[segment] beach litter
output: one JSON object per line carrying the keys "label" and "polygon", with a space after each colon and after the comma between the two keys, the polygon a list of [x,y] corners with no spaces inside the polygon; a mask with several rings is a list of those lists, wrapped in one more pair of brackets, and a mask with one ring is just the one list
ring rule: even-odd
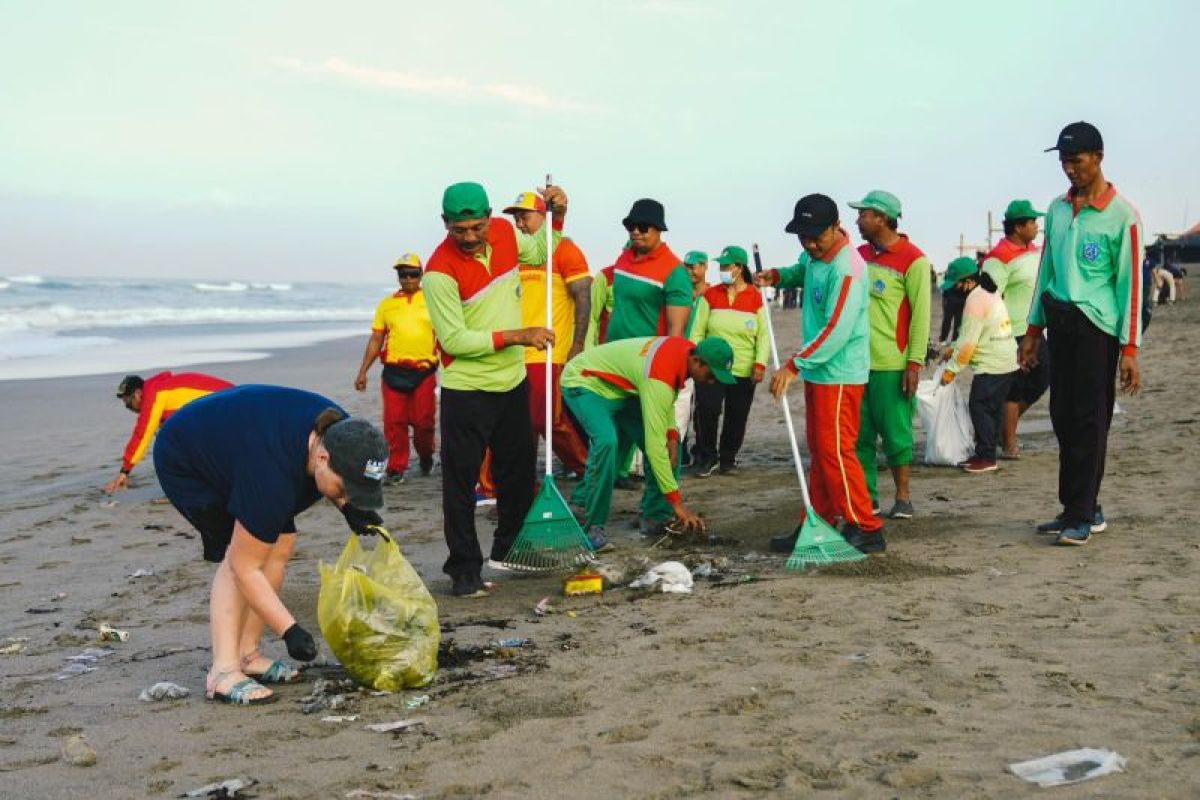
{"label": "beach litter", "polygon": [[64,680],[92,672],[96,670],[95,662],[105,656],[112,654],[112,650],[104,648],[87,648],[77,654],[68,657],[62,669],[52,677],[56,680]]}
{"label": "beach litter", "polygon": [[101,623],[98,627],[98,641],[103,642],[126,642],[129,638],[129,632],[116,629],[105,623]]}
{"label": "beach litter", "polygon": [[551,604],[549,596],[544,597],[535,605],[534,610],[535,615],[540,616],[544,616],[556,613],[557,609]]}
{"label": "beach litter", "polygon": [[378,733],[398,733],[425,724],[424,720],[410,719],[384,723],[376,723],[365,726],[365,730]]}
{"label": "beach litter", "polygon": [[156,575],[155,570],[140,568],[126,576],[131,580],[147,577],[152,577]]}
{"label": "beach litter", "polygon": [[508,638],[504,639],[498,639],[492,645],[497,648],[519,648],[528,646],[533,642],[527,638]]}
{"label": "beach litter", "polygon": [[426,694],[408,698],[405,701],[405,708],[409,710],[419,708],[429,703],[431,699],[430,695]]}
{"label": "beach litter", "polygon": [[357,713],[350,715],[331,715],[322,717],[320,722],[329,723],[344,723],[357,721],[358,717]]}
{"label": "beach litter", "polygon": [[372,798],[379,800],[417,800],[416,795],[409,793],[400,794],[395,792],[360,789],[348,791],[344,796],[347,800],[361,798],[365,799]]}
{"label": "beach litter", "polygon": [[989,566],[983,573],[989,577],[1003,577],[1012,576],[1018,574],[1017,571],[1008,571]]}
{"label": "beach litter", "polygon": [[190,693],[190,689],[168,681],[160,681],[141,691],[139,695],[139,700],[145,702],[154,702],[169,699],[180,699],[188,697]]}
{"label": "beach litter", "polygon": [[244,777],[236,777],[219,782],[208,784],[177,795],[182,798],[211,798],[215,800],[238,800],[247,796],[242,792],[258,783],[256,779]]}
{"label": "beach litter", "polygon": [[1040,758],[1007,765],[1010,772],[1026,781],[1044,787],[1069,785],[1123,770],[1127,760],[1113,750],[1092,748],[1083,748],[1063,752]]}
{"label": "beach litter", "polygon": [[346,707],[348,700],[345,693],[356,690],[356,683],[350,679],[345,679],[338,681],[323,679],[317,679],[313,684],[309,695],[297,701],[300,705],[300,711],[306,715],[325,710],[336,710]]}
{"label": "beach litter", "polygon": [[24,651],[29,637],[6,637],[0,645],[0,655],[18,655]]}
{"label": "beach litter", "polygon": [[693,578],[691,572],[681,563],[677,561],[667,561],[657,565],[629,584],[629,588],[638,589],[648,589],[652,591],[660,591],[664,593],[691,593],[693,586]]}
{"label": "beach litter", "polygon": [[74,766],[89,767],[97,764],[97,755],[95,750],[82,735],[73,735],[64,740],[61,749],[61,756],[63,761]]}

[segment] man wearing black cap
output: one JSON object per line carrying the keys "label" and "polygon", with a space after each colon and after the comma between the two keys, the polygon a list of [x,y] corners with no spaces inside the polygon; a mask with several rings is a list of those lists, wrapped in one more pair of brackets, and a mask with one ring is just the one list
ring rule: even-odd
{"label": "man wearing black cap", "polygon": [[1075,122],[1063,128],[1054,147],[1070,184],[1068,191],[1054,200],[1046,212],[1044,250],[1020,356],[1023,367],[1032,368],[1038,364],[1037,345],[1046,329],[1053,368],[1050,377],[1050,414],[1060,450],[1059,499],[1063,509],[1055,519],[1038,526],[1039,533],[1057,534],[1057,544],[1081,545],[1107,527],[1097,498],[1104,472],[1107,438],[1115,400],[1115,378],[1118,373],[1122,390],[1132,395],[1141,388],[1137,356],[1141,333],[1143,235],[1139,213],[1104,177],[1101,166],[1105,150],[1100,132],[1088,122]]}
{"label": "man wearing black cap", "polygon": [[[861,406],[870,366],[867,266],[839,225],[837,205],[826,195],[814,194],[800,198],[785,232],[796,233],[804,250],[797,265],[771,270],[755,277],[757,286],[802,287],[802,346],[772,378],[771,390],[776,399],[784,396],[790,383],[799,375],[804,384],[806,438],[811,458],[810,483],[813,510],[832,526],[839,517],[846,522],[842,532],[848,542],[865,553],[882,553],[886,548],[881,520],[874,516],[863,470],[855,451],[861,420]],[[792,552],[797,534],[774,537],[769,544],[776,552]]]}
{"label": "man wearing black cap", "polygon": [[200,373],[173,373],[165,371],[144,379],[137,375],[127,375],[120,381],[116,394],[128,410],[139,416],[125,448],[120,473],[103,487],[106,493],[111,494],[126,487],[129,473],[145,455],[160,426],[174,413],[191,401],[233,386],[229,381]]}

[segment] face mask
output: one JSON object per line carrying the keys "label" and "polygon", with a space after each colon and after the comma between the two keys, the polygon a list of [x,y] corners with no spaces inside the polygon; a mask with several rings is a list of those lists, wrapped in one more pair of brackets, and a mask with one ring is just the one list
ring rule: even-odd
{"label": "face mask", "polygon": [[733,285],[735,278],[734,272],[729,272],[723,271],[719,273],[720,277],[720,280],[723,285]]}

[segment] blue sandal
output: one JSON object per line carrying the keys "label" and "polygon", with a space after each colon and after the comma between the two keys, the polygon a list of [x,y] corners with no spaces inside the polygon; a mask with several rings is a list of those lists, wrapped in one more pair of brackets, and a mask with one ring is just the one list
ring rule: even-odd
{"label": "blue sandal", "polygon": [[[264,697],[250,697],[253,693],[267,689],[262,684],[251,678],[246,678],[232,685],[228,692],[220,692],[213,689],[206,690],[206,700],[246,706],[270,704],[277,701],[278,697],[273,693]],[[209,685],[214,686],[220,683],[225,676],[232,674],[234,671],[218,672]]]}
{"label": "blue sandal", "polygon": [[243,673],[263,684],[290,684],[299,682],[303,677],[299,670],[280,660],[272,661],[263,673],[250,673],[246,668],[249,663],[262,656],[260,651],[256,650],[241,657],[241,665]]}

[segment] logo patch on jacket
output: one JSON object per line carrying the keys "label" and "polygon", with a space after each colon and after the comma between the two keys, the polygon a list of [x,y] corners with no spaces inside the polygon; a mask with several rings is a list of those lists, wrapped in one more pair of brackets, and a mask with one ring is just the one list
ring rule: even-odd
{"label": "logo patch on jacket", "polygon": [[819,304],[822,302],[822,298],[823,294],[820,288],[814,288],[813,293],[813,298],[815,303]]}
{"label": "logo patch on jacket", "polygon": [[1094,242],[1087,242],[1084,246],[1082,252],[1084,259],[1090,262],[1094,262],[1099,257],[1100,251],[1100,247],[1098,243]]}
{"label": "logo patch on jacket", "polygon": [[365,464],[363,473],[364,477],[374,480],[381,481],[385,478],[386,460],[381,460],[377,461],[373,460],[367,460]]}
{"label": "logo patch on jacket", "polygon": [[885,282],[881,279],[877,279],[871,283],[871,290],[874,295],[882,297],[885,291]]}

